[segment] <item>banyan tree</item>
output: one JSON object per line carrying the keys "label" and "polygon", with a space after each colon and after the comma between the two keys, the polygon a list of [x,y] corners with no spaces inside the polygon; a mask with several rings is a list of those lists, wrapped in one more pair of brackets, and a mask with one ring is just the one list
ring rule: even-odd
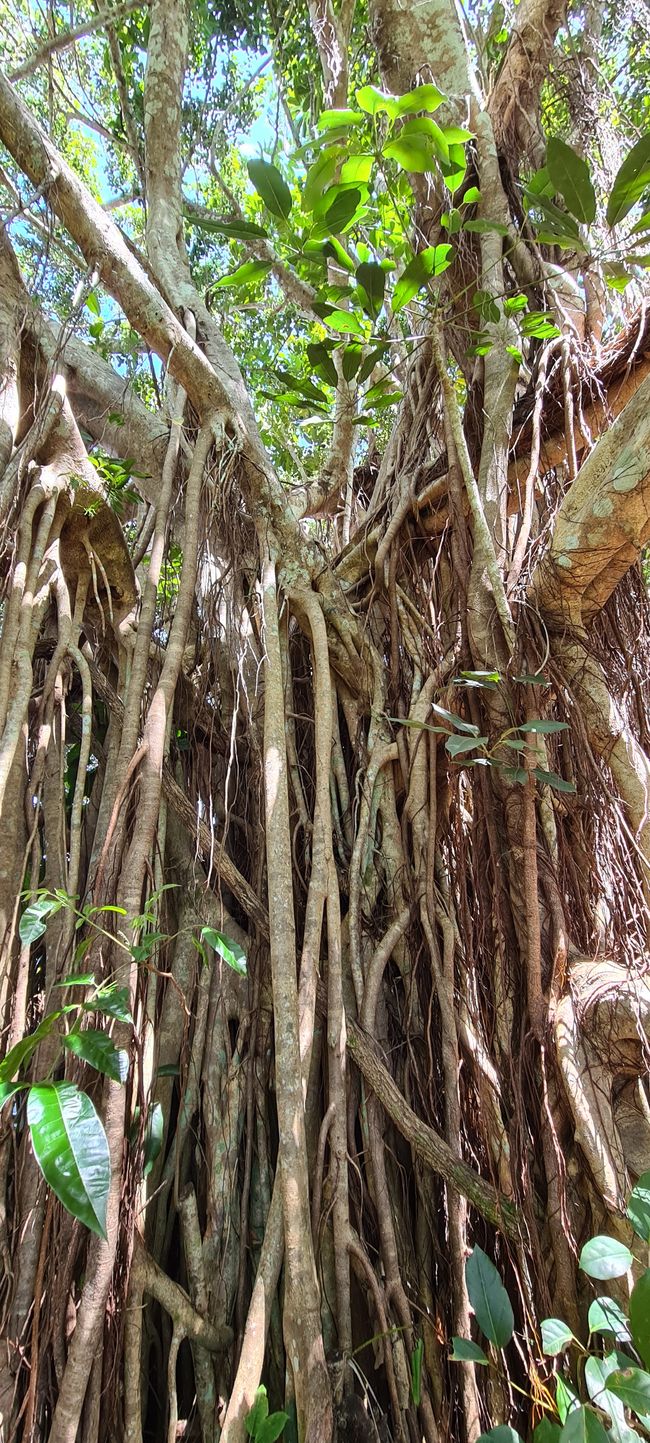
{"label": "banyan tree", "polygon": [[[644,556],[650,537],[650,318],[644,249],[650,233],[649,12],[641,0],[472,1],[316,0],[148,0],[5,4],[0,42],[0,1024],[0,1429],[5,1443],[135,1443],[267,1439],[473,1443],[493,1426],[554,1440],[557,1359],[539,1332],[550,1316],[584,1344],[595,1288],[578,1260],[594,1234],[631,1247],[626,1198],[650,1165],[648,910],[650,895],[650,618]],[[512,1317],[502,1336],[476,1300],[497,1276]],[[587,1423],[626,1443],[645,1427],[597,1409]],[[622,1315],[632,1276],[599,1285]]]}

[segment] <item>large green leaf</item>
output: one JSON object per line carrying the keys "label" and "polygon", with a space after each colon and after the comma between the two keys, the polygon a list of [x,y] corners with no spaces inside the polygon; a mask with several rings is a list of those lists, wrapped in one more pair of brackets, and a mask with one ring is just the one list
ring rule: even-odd
{"label": "large green leaf", "polygon": [[386,280],[386,274],[380,265],[374,262],[364,262],[356,269],[356,280],[363,293],[363,307],[372,318],[376,319],[383,304]]}
{"label": "large green leaf", "polygon": [[432,112],[438,109],[445,99],[444,95],[434,84],[422,84],[399,98],[397,108],[397,116],[422,111]]}
{"label": "large green leaf", "polygon": [[22,1065],[28,1061],[42,1040],[49,1035],[58,1019],[63,1015],[62,1009],[46,1014],[34,1032],[23,1038],[11,1048],[0,1065],[0,1082],[8,1082],[12,1080]]}
{"label": "large green leaf", "polygon": [[201,939],[216,951],[231,969],[240,975],[245,976],[247,971],[247,962],[245,953],[238,943],[211,927],[204,926],[201,931]]}
{"label": "large green leaf", "polygon": [[190,223],[209,233],[220,235],[227,239],[239,240],[243,241],[268,238],[268,233],[258,223],[242,220],[228,221],[191,215],[188,219]]}
{"label": "large green leaf", "polygon": [[482,1348],[471,1340],[455,1336],[452,1339],[452,1351],[449,1356],[451,1361],[469,1361],[483,1365],[488,1365],[488,1359]]}
{"label": "large green leaf", "polygon": [[212,289],[249,286],[258,282],[266,276],[271,268],[273,262],[260,260],[250,260],[243,263],[233,272],[221,278],[212,284]]}
{"label": "large green leaf", "polygon": [[650,132],[635,144],[618,171],[608,203],[606,216],[608,225],[612,227],[618,224],[629,212],[650,186]]}
{"label": "large green leaf", "polygon": [[628,1321],[619,1303],[615,1299],[603,1296],[595,1299],[590,1305],[588,1317],[588,1324],[590,1332],[613,1336],[618,1341],[630,1341],[631,1337]]}
{"label": "large green leaf", "polygon": [[587,1405],[581,1405],[569,1413],[560,1434],[560,1443],[608,1443],[606,1432],[595,1411]]}
{"label": "large green leaf", "polygon": [[397,312],[405,306],[430,279],[443,273],[451,265],[452,246],[446,242],[433,247],[428,247],[413,258],[406,267],[394,288],[392,300],[392,312]]}
{"label": "large green leaf", "polygon": [[395,160],[399,166],[407,172],[418,173],[423,173],[431,171],[435,168],[436,160],[436,152],[431,142],[426,136],[417,134],[403,138],[400,136],[388,142],[383,149],[383,154],[389,159]]}
{"label": "large green leaf", "polygon": [[479,1436],[478,1443],[522,1443],[521,1437],[517,1431],[508,1425],[499,1425]]}
{"label": "large green leaf", "polygon": [[532,1437],[532,1443],[558,1443],[561,1432],[561,1426],[556,1422],[545,1416],[535,1428]]}
{"label": "large green leaf", "polygon": [[372,116],[381,113],[387,113],[392,120],[398,113],[398,99],[380,90],[373,85],[367,85],[356,91],[356,100],[362,110]]}
{"label": "large green leaf", "polygon": [[319,129],[328,130],[346,127],[358,126],[364,123],[364,116],[350,109],[331,109],[322,111],[318,118],[317,123]]}
{"label": "large green leaf", "polygon": [[19,937],[22,945],[28,945],[40,938],[46,931],[46,918],[54,912],[60,910],[62,903],[53,897],[38,897],[31,903],[27,907],[21,916],[19,924]]}
{"label": "large green leaf", "polygon": [[128,1074],[129,1062],[127,1050],[117,1048],[108,1034],[94,1029],[89,1029],[82,1031],[69,1033],[63,1040],[64,1048],[88,1063],[94,1068],[117,1082],[124,1082]]}
{"label": "large green leaf", "polygon": [[587,163],[568,145],[560,139],[555,137],[548,140],[546,166],[550,180],[563,199],[570,213],[580,222],[590,224],[596,217],[596,198]]}
{"label": "large green leaf", "polygon": [[292,208],[292,197],[288,186],[277,168],[268,162],[259,159],[249,161],[247,167],[249,177],[255,189],[269,211],[281,219],[286,219],[289,215]]}
{"label": "large green leaf", "polygon": [[626,1406],[643,1415],[650,1413],[650,1374],[638,1368],[632,1366],[611,1373],[608,1378],[608,1390],[615,1394]]}
{"label": "large green leaf", "polygon": [[32,1144],[37,1161],[46,1180],[66,1209],[94,1232],[105,1238],[107,1205],[110,1186],[110,1163],[108,1145],[103,1126],[89,1097],[69,1082],[37,1084],[30,1089],[27,1106],[27,1117]]}
{"label": "large green leaf", "polygon": [[130,998],[129,989],[113,983],[100,988],[93,998],[83,1005],[85,1011],[96,1012],[126,1023],[132,1023],[133,1019],[130,1010]]}
{"label": "large green leaf", "polygon": [[251,1438],[257,1439],[259,1429],[268,1416],[268,1399],[265,1385],[260,1385],[256,1391],[254,1402],[245,1419],[245,1425],[246,1431]]}
{"label": "large green leaf", "polygon": [[542,1345],[542,1351],[547,1356],[554,1356],[563,1351],[575,1340],[572,1330],[562,1320],[555,1318],[549,1318],[542,1321],[541,1325]]}
{"label": "large green leaf", "polygon": [[323,193],[332,182],[336,173],[337,166],[345,154],[345,149],[341,146],[331,146],[317,157],[309,169],[304,183],[302,197],[302,209],[308,211],[312,210]]}
{"label": "large green leaf", "polygon": [[627,1208],[627,1214],[637,1235],[646,1243],[650,1243],[650,1172],[645,1172],[639,1178],[629,1197]]}
{"label": "large green leaf", "polygon": [[608,1379],[620,1366],[620,1354],[613,1352],[603,1358],[592,1355],[586,1359],[584,1376],[590,1399],[596,1407],[608,1414],[610,1419],[609,1437],[612,1443],[633,1443],[634,1435],[626,1423],[624,1406],[620,1399],[608,1389]]}
{"label": "large green leaf", "polygon": [[588,1276],[600,1280],[622,1277],[632,1266],[633,1258],[631,1252],[623,1243],[604,1235],[598,1235],[585,1244],[580,1255],[579,1266]]}
{"label": "large green leaf", "polygon": [[336,234],[343,231],[350,224],[359,208],[362,199],[361,192],[357,186],[338,190],[326,206],[323,217],[323,222],[325,233],[330,232]]}
{"label": "large green leaf", "polygon": [[509,1342],[514,1330],[514,1318],[511,1304],[496,1267],[479,1246],[475,1246],[466,1264],[466,1280],[469,1297],[479,1325],[486,1337],[498,1347],[503,1348]]}
{"label": "large green leaf", "polygon": [[631,1293],[629,1307],[629,1321],[635,1348],[647,1366],[650,1366],[650,1270],[646,1269],[636,1283]]}

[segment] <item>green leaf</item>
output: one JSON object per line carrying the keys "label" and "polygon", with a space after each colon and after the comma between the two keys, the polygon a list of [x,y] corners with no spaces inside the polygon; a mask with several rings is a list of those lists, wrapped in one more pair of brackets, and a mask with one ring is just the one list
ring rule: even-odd
{"label": "green leaf", "polygon": [[343,146],[328,147],[313,163],[307,173],[303,188],[302,201],[302,209],[308,211],[313,210],[314,206],[333,180],[340,160],[346,154]]}
{"label": "green leaf", "polygon": [[622,1277],[631,1268],[633,1261],[632,1253],[625,1245],[617,1240],[604,1235],[600,1235],[593,1238],[585,1244],[580,1254],[579,1267],[590,1277],[600,1280]]}
{"label": "green leaf", "polygon": [[342,232],[351,223],[359,208],[361,201],[361,191],[356,187],[341,189],[326,206],[323,217],[323,225],[326,231],[335,234]]}
{"label": "green leaf", "polygon": [[569,1414],[560,1434],[560,1443],[608,1443],[607,1435],[595,1411],[587,1405],[581,1405]]}
{"label": "green leaf", "polygon": [[498,1347],[503,1348],[508,1344],[514,1330],[514,1317],[509,1298],[494,1264],[479,1247],[475,1246],[466,1264],[466,1279],[469,1298],[480,1327],[487,1338]]}
{"label": "green leaf", "polygon": [[100,1237],[106,1238],[106,1213],[111,1177],[108,1145],[104,1129],[90,1098],[69,1082],[36,1084],[30,1088],[27,1105],[27,1118],[32,1144],[37,1161],[46,1180],[66,1209]]}
{"label": "green leaf", "polygon": [[355,267],[355,263],[348,254],[336,236],[330,236],[324,243],[323,249],[326,256],[335,260],[340,267],[346,270],[350,273],[354,272]]}
{"label": "green leaf", "polygon": [[276,216],[285,220],[289,215],[292,208],[292,199],[290,190],[279,171],[275,166],[261,159],[249,161],[247,168],[249,177],[256,191],[269,211]]}
{"label": "green leaf", "polygon": [[163,1144],[164,1128],[164,1117],[161,1104],[157,1102],[149,1107],[145,1128],[143,1152],[143,1177],[147,1177],[151,1173],[156,1159],[160,1153]]}
{"label": "green leaf", "polygon": [[611,1335],[618,1341],[626,1342],[631,1340],[631,1336],[628,1321],[619,1303],[610,1297],[603,1296],[594,1300],[590,1305],[588,1317],[588,1324],[590,1332]]}
{"label": "green leaf", "polygon": [[542,339],[552,338],[561,335],[560,331],[555,324],[551,313],[534,311],[522,317],[520,324],[523,336]]}
{"label": "green leaf", "polygon": [[542,1350],[545,1356],[555,1356],[566,1349],[575,1340],[571,1329],[562,1320],[555,1318],[548,1318],[541,1322]]}
{"label": "green leaf", "polygon": [[426,138],[432,142],[434,151],[440,160],[448,164],[450,160],[450,152],[446,133],[430,117],[421,116],[403,124],[399,134],[399,141],[405,141],[415,137]]}
{"label": "green leaf", "polygon": [[650,184],[650,132],[639,140],[631,150],[617,173],[607,207],[606,218],[609,226],[614,227],[625,217],[641,197]]}
{"label": "green leaf", "polygon": [[375,320],[383,304],[386,280],[386,274],[380,265],[374,262],[364,262],[356,269],[356,279],[365,297],[364,309]]}
{"label": "green leaf", "polygon": [[306,379],[293,376],[289,373],[275,368],[273,373],[289,391],[295,392],[307,399],[322,405],[328,406],[328,398],[326,394]]}
{"label": "green leaf", "polygon": [[200,938],[216,951],[231,969],[240,975],[245,976],[247,972],[247,965],[246,954],[234,940],[228,938],[221,933],[210,927],[204,926],[201,930]]}
{"label": "green leaf", "polygon": [[610,1420],[609,1437],[612,1443],[633,1443],[635,1435],[627,1426],[623,1403],[615,1394],[609,1391],[608,1384],[609,1377],[620,1367],[620,1354],[615,1351],[604,1357],[591,1356],[586,1359],[584,1375],[589,1397],[596,1407],[608,1414]]}
{"label": "green leaf", "polygon": [[85,987],[95,984],[96,979],[94,974],[87,973],[85,974],[68,974],[58,982],[54,984],[58,988],[74,987],[78,986]]}
{"label": "green leaf", "polygon": [[429,247],[422,251],[409,262],[395,286],[392,299],[392,308],[395,313],[402,309],[430,279],[443,273],[451,265],[452,246],[446,242],[433,247]]}
{"label": "green leaf", "polygon": [[509,234],[507,225],[500,222],[490,220],[486,218],[472,218],[463,222],[463,230],[478,234],[492,232],[505,236]]}
{"label": "green leaf", "polygon": [[338,309],[333,309],[325,318],[325,323],[333,330],[341,334],[351,334],[363,336],[365,335],[364,327],[355,315],[349,312]]}
{"label": "green leaf", "polygon": [[477,737],[479,730],[475,724],[466,722],[454,714],[448,711],[439,705],[434,703],[431,708],[437,715],[465,734]]}
{"label": "green leaf", "polygon": [[256,1391],[254,1403],[246,1417],[245,1422],[246,1431],[251,1438],[255,1439],[259,1436],[257,1431],[268,1415],[268,1401],[266,1389],[263,1384]]}
{"label": "green leaf", "polygon": [[340,180],[343,184],[354,184],[358,183],[369,184],[374,164],[374,156],[370,153],[351,154],[342,165]]}
{"label": "green leaf", "polygon": [[[532,774],[537,780],[546,785],[550,786],[555,790],[570,794],[574,794],[577,791],[575,785],[566,781],[555,773],[539,768],[534,768]],[[617,1276],[614,1274],[590,1274],[593,1276]]]}
{"label": "green leaf", "polygon": [[256,1443],[274,1443],[280,1436],[289,1421],[289,1415],[282,1411],[272,1413],[262,1422],[255,1435]]}
{"label": "green leaf", "polygon": [[520,725],[517,729],[521,732],[547,734],[554,734],[568,729],[568,723],[564,722],[547,719],[532,719]]}
{"label": "green leaf", "polygon": [[608,1389],[628,1407],[632,1409],[638,1414],[650,1414],[650,1374],[638,1368],[632,1366],[610,1373],[607,1382]]}
{"label": "green leaf", "polygon": [[647,1366],[650,1366],[650,1270],[646,1270],[637,1281],[631,1293],[629,1305],[629,1321],[635,1348]]}
{"label": "green leaf", "polygon": [[417,1341],[411,1357],[411,1397],[413,1402],[416,1407],[420,1405],[421,1399],[421,1382],[423,1351],[423,1341],[420,1337]]}
{"label": "green leaf", "polygon": [[51,897],[38,897],[33,903],[29,904],[21,916],[19,924],[19,937],[22,945],[28,945],[37,940],[45,934],[46,928],[45,919],[54,912],[60,910],[62,903]]}
{"label": "green leaf", "polygon": [[132,1023],[133,1021],[130,1009],[130,995],[128,987],[121,987],[116,984],[110,984],[98,991],[93,999],[83,1005],[85,1011],[96,1012],[126,1023]]}
{"label": "green leaf", "polygon": [[364,359],[358,375],[358,381],[360,385],[369,378],[378,363],[384,358],[386,348],[383,344],[369,353]]}
{"label": "green leaf", "polygon": [[567,1418],[579,1405],[579,1399],[575,1388],[559,1374],[556,1379],[556,1403],[558,1414],[563,1425]]}
{"label": "green leaf", "polygon": [[544,1417],[534,1429],[532,1437],[532,1443],[558,1443],[561,1432],[561,1428],[559,1424],[553,1421],[549,1417]]}
{"label": "green leaf", "polygon": [[22,1065],[29,1060],[41,1041],[49,1035],[58,1019],[63,1015],[61,1010],[57,1010],[45,1015],[34,1032],[24,1037],[8,1052],[0,1065],[0,1082],[6,1082],[11,1081]]}
{"label": "green leaf", "polygon": [[489,1360],[483,1350],[475,1343],[471,1340],[455,1336],[452,1339],[452,1351],[449,1356],[451,1361],[469,1361],[483,1365],[487,1365]]}
{"label": "green leaf", "polygon": [[327,348],[322,343],[307,345],[307,354],[310,362],[315,371],[319,371],[322,377],[332,386],[336,387],[338,380],[335,364]]}
{"label": "green leaf", "polygon": [[451,757],[470,751],[478,747],[486,744],[488,740],[487,736],[459,736],[454,735],[449,736],[445,744],[445,749]]}
{"label": "green leaf", "polygon": [[330,109],[322,111],[317,120],[318,127],[322,130],[343,127],[357,126],[364,123],[364,116],[350,109]]}
{"label": "green leaf", "polygon": [[18,1092],[25,1089],[28,1084],[11,1082],[0,1083],[0,1108]]}
{"label": "green leaf", "polygon": [[116,1048],[112,1040],[106,1033],[93,1029],[77,1032],[72,1032],[63,1038],[63,1045],[65,1049],[85,1061],[98,1071],[119,1083],[123,1083],[128,1075],[129,1063],[127,1050]]}
{"label": "green leaf", "polygon": [[100,302],[95,292],[91,290],[86,299],[86,306],[92,313],[98,317],[100,317],[101,313]]}
{"label": "green leaf", "polygon": [[344,379],[349,382],[354,379],[361,365],[363,357],[363,347],[357,343],[352,343],[344,348],[343,352],[342,367]]}
{"label": "green leaf", "polygon": [[646,1243],[650,1243],[650,1172],[645,1172],[639,1178],[628,1199],[627,1214],[637,1235]]}
{"label": "green leaf", "polygon": [[257,223],[243,220],[225,221],[208,218],[197,218],[189,216],[190,223],[205,231],[222,236],[227,239],[239,240],[268,239],[268,232]]}
{"label": "green leaf", "polygon": [[444,95],[434,84],[424,84],[410,91],[398,99],[397,106],[397,115],[402,116],[406,114],[422,111],[432,112],[438,109],[445,99]]}
{"label": "green leaf", "polygon": [[267,275],[272,266],[272,262],[260,260],[250,260],[243,263],[233,272],[221,278],[212,284],[211,289],[215,290],[223,288],[250,286],[256,283]]}
{"label": "green leaf", "polygon": [[561,139],[554,137],[547,141],[546,166],[549,177],[556,191],[561,195],[568,210],[580,223],[589,224],[594,221],[596,214],[596,198],[587,163],[568,145]]}
{"label": "green leaf", "polygon": [[521,1437],[517,1431],[508,1425],[500,1425],[485,1433],[481,1434],[477,1443],[522,1443]]}
{"label": "green leaf", "polygon": [[436,164],[436,154],[429,140],[424,136],[415,135],[408,137],[398,137],[385,145],[382,153],[386,158],[395,160],[400,167],[407,172],[416,173],[423,173],[432,171]]}
{"label": "green leaf", "polygon": [[356,91],[356,99],[359,106],[364,112],[373,116],[380,113],[387,113],[392,120],[398,113],[398,99],[384,92],[372,85],[367,85]]}

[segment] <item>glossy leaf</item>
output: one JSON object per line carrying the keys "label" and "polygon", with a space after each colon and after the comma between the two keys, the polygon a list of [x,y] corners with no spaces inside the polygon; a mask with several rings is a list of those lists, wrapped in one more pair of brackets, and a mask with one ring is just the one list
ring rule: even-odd
{"label": "glossy leaf", "polygon": [[123,1083],[128,1075],[129,1059],[126,1050],[117,1048],[108,1034],[94,1029],[88,1029],[70,1033],[62,1039],[64,1048],[86,1062],[98,1071],[119,1083]]}
{"label": "glossy leaf", "polygon": [[326,230],[335,234],[343,231],[351,223],[359,208],[362,199],[360,190],[356,187],[340,190],[327,205],[325,209],[323,219]]}
{"label": "glossy leaf", "polygon": [[365,334],[364,327],[353,313],[338,309],[334,309],[325,318],[327,325],[333,330],[340,334],[349,334],[362,336]]}
{"label": "glossy leaf", "polygon": [[386,275],[381,266],[374,262],[364,262],[356,270],[356,280],[363,293],[363,306],[372,319],[376,319],[383,304],[386,281]]}
{"label": "glossy leaf", "polygon": [[561,1432],[561,1426],[549,1418],[545,1416],[534,1429],[532,1437],[532,1443],[558,1443]]}
{"label": "glossy leaf", "polygon": [[560,1443],[608,1443],[606,1432],[595,1411],[587,1405],[581,1405],[569,1413],[560,1434]]}
{"label": "glossy leaf", "polygon": [[573,1332],[562,1320],[555,1318],[549,1318],[541,1321],[542,1351],[547,1356],[555,1356],[569,1347],[574,1340]]}
{"label": "glossy leaf", "polygon": [[561,732],[568,729],[568,723],[549,719],[531,719],[519,725],[518,731],[528,733],[553,734]]}
{"label": "glossy leaf", "polygon": [[368,184],[371,178],[374,162],[374,155],[365,153],[351,154],[342,165],[340,179],[343,184],[354,184],[359,183]]}
{"label": "glossy leaf", "polygon": [[421,111],[433,112],[438,109],[445,99],[444,95],[434,84],[423,84],[400,97],[397,104],[397,112],[398,116]]}
{"label": "glossy leaf", "polygon": [[345,153],[344,147],[332,146],[319,155],[310,168],[305,179],[302,196],[302,209],[308,211],[313,210],[314,206],[333,180],[340,162]]}
{"label": "glossy leaf", "polygon": [[350,109],[331,109],[322,111],[317,120],[317,125],[321,130],[355,126],[363,124],[364,117],[357,112]]}
{"label": "glossy leaf", "polygon": [[271,268],[272,262],[260,260],[250,260],[241,264],[236,270],[213,283],[212,288],[214,290],[238,287],[250,286],[255,284],[266,277]]}
{"label": "glossy leaf", "polygon": [[231,969],[240,975],[245,976],[247,971],[247,962],[245,953],[238,943],[211,927],[204,926],[201,931],[201,939],[216,951]]}
{"label": "glossy leaf", "polygon": [[455,1336],[452,1339],[452,1351],[449,1356],[451,1361],[469,1361],[483,1365],[487,1365],[489,1360],[482,1348],[471,1340]]}
{"label": "glossy leaf", "polygon": [[97,1012],[128,1024],[133,1021],[130,1009],[130,998],[129,989],[115,984],[110,984],[98,991],[92,1000],[84,1004],[84,1010],[91,1012]]}
{"label": "glossy leaf", "polygon": [[247,167],[249,177],[255,189],[268,210],[280,219],[286,219],[290,214],[292,207],[292,198],[289,188],[277,167],[262,159],[248,161]]}
{"label": "glossy leaf", "polygon": [[395,160],[400,167],[407,172],[416,173],[424,173],[434,170],[436,163],[436,154],[431,142],[424,135],[414,135],[406,138],[399,137],[387,143],[383,149],[383,153],[386,158]]}
{"label": "glossy leaf", "polygon": [[212,234],[220,235],[227,239],[240,240],[268,239],[268,232],[256,222],[241,220],[227,221],[201,217],[200,220],[191,215],[189,219],[191,223]]}
{"label": "glossy leaf", "polygon": [[508,1425],[499,1425],[485,1433],[481,1434],[477,1443],[522,1443],[520,1435],[517,1431]]}
{"label": "glossy leaf", "polygon": [[446,242],[433,247],[429,247],[422,251],[409,262],[394,288],[392,300],[392,312],[399,312],[429,280],[443,273],[451,265],[452,246]]}
{"label": "glossy leaf", "polygon": [[[540,768],[534,768],[532,774],[537,780],[543,784],[548,785],[554,790],[570,794],[576,793],[576,788],[574,784],[566,781],[554,772],[550,772]],[[597,1274],[593,1273],[589,1275],[596,1277],[615,1276],[617,1275],[612,1273],[604,1274]]]}
{"label": "glossy leaf", "polygon": [[579,1263],[580,1268],[590,1277],[600,1280],[622,1277],[631,1268],[633,1260],[630,1250],[622,1243],[617,1240],[604,1235],[599,1235],[587,1242],[581,1251]]}
{"label": "glossy leaf", "polygon": [[106,1134],[91,1099],[72,1084],[65,1082],[37,1084],[30,1089],[27,1106],[27,1118],[32,1144],[37,1161],[46,1180],[66,1209],[99,1236],[106,1238],[106,1214],[110,1183],[110,1161]]}
{"label": "glossy leaf", "polygon": [[362,110],[372,116],[386,112],[392,120],[398,113],[398,99],[372,85],[367,85],[356,91],[356,100]]}
{"label": "glossy leaf", "polygon": [[608,1378],[608,1389],[628,1407],[632,1409],[637,1413],[645,1415],[650,1413],[650,1374],[641,1369],[632,1366],[611,1373]]}
{"label": "glossy leaf", "polygon": [[635,1284],[630,1297],[629,1306],[629,1320],[634,1346],[646,1365],[650,1367],[650,1270],[646,1269]]}
{"label": "glossy leaf", "polygon": [[514,1329],[514,1318],[511,1304],[496,1267],[481,1249],[477,1245],[473,1250],[466,1264],[466,1281],[470,1301],[480,1327],[487,1338],[499,1348],[505,1347],[510,1340]]}
{"label": "glossy leaf", "polygon": [[363,347],[357,343],[352,343],[344,348],[342,360],[342,368],[344,379],[349,382],[352,381],[359,370],[362,363],[363,355]]}
{"label": "glossy leaf", "polygon": [[18,929],[20,941],[24,945],[29,945],[45,934],[46,928],[46,918],[54,912],[59,911],[62,904],[53,897],[38,897],[31,903],[27,907],[21,916]]}
{"label": "glossy leaf", "polygon": [[650,186],[650,132],[639,140],[631,150],[617,173],[607,207],[606,217],[608,226],[613,227],[620,223]]}
{"label": "glossy leaf", "polygon": [[246,1431],[251,1438],[255,1439],[259,1436],[257,1431],[268,1415],[268,1400],[266,1388],[261,1384],[256,1391],[253,1404],[246,1417],[245,1422]]}
{"label": "glossy leaf", "polygon": [[556,190],[562,197],[567,208],[576,219],[586,225],[594,221],[596,214],[596,197],[588,166],[584,159],[561,139],[554,137],[547,141],[546,166],[549,177]]}
{"label": "glossy leaf", "polygon": [[452,725],[458,730],[466,734],[474,737],[478,736],[479,728],[473,723],[467,722],[447,710],[438,704],[434,703],[431,708],[437,715]]}
{"label": "glossy leaf", "polygon": [[322,343],[307,345],[307,355],[312,366],[331,386],[336,387],[338,380],[335,364],[329,351]]}
{"label": "glossy leaf", "polygon": [[619,1303],[611,1298],[605,1296],[595,1299],[590,1305],[588,1317],[588,1324],[590,1332],[611,1335],[618,1341],[630,1341],[631,1335],[628,1321]]}
{"label": "glossy leaf", "polygon": [[645,1172],[639,1178],[628,1199],[627,1214],[637,1235],[646,1243],[650,1243],[650,1172]]}
{"label": "glossy leaf", "polygon": [[563,1425],[572,1411],[579,1407],[579,1400],[578,1395],[573,1385],[566,1380],[559,1374],[556,1379],[556,1403],[558,1414]]}
{"label": "glossy leaf", "polygon": [[488,740],[487,736],[461,736],[454,735],[449,736],[445,744],[445,749],[451,757],[468,752],[476,748],[486,744]]}

